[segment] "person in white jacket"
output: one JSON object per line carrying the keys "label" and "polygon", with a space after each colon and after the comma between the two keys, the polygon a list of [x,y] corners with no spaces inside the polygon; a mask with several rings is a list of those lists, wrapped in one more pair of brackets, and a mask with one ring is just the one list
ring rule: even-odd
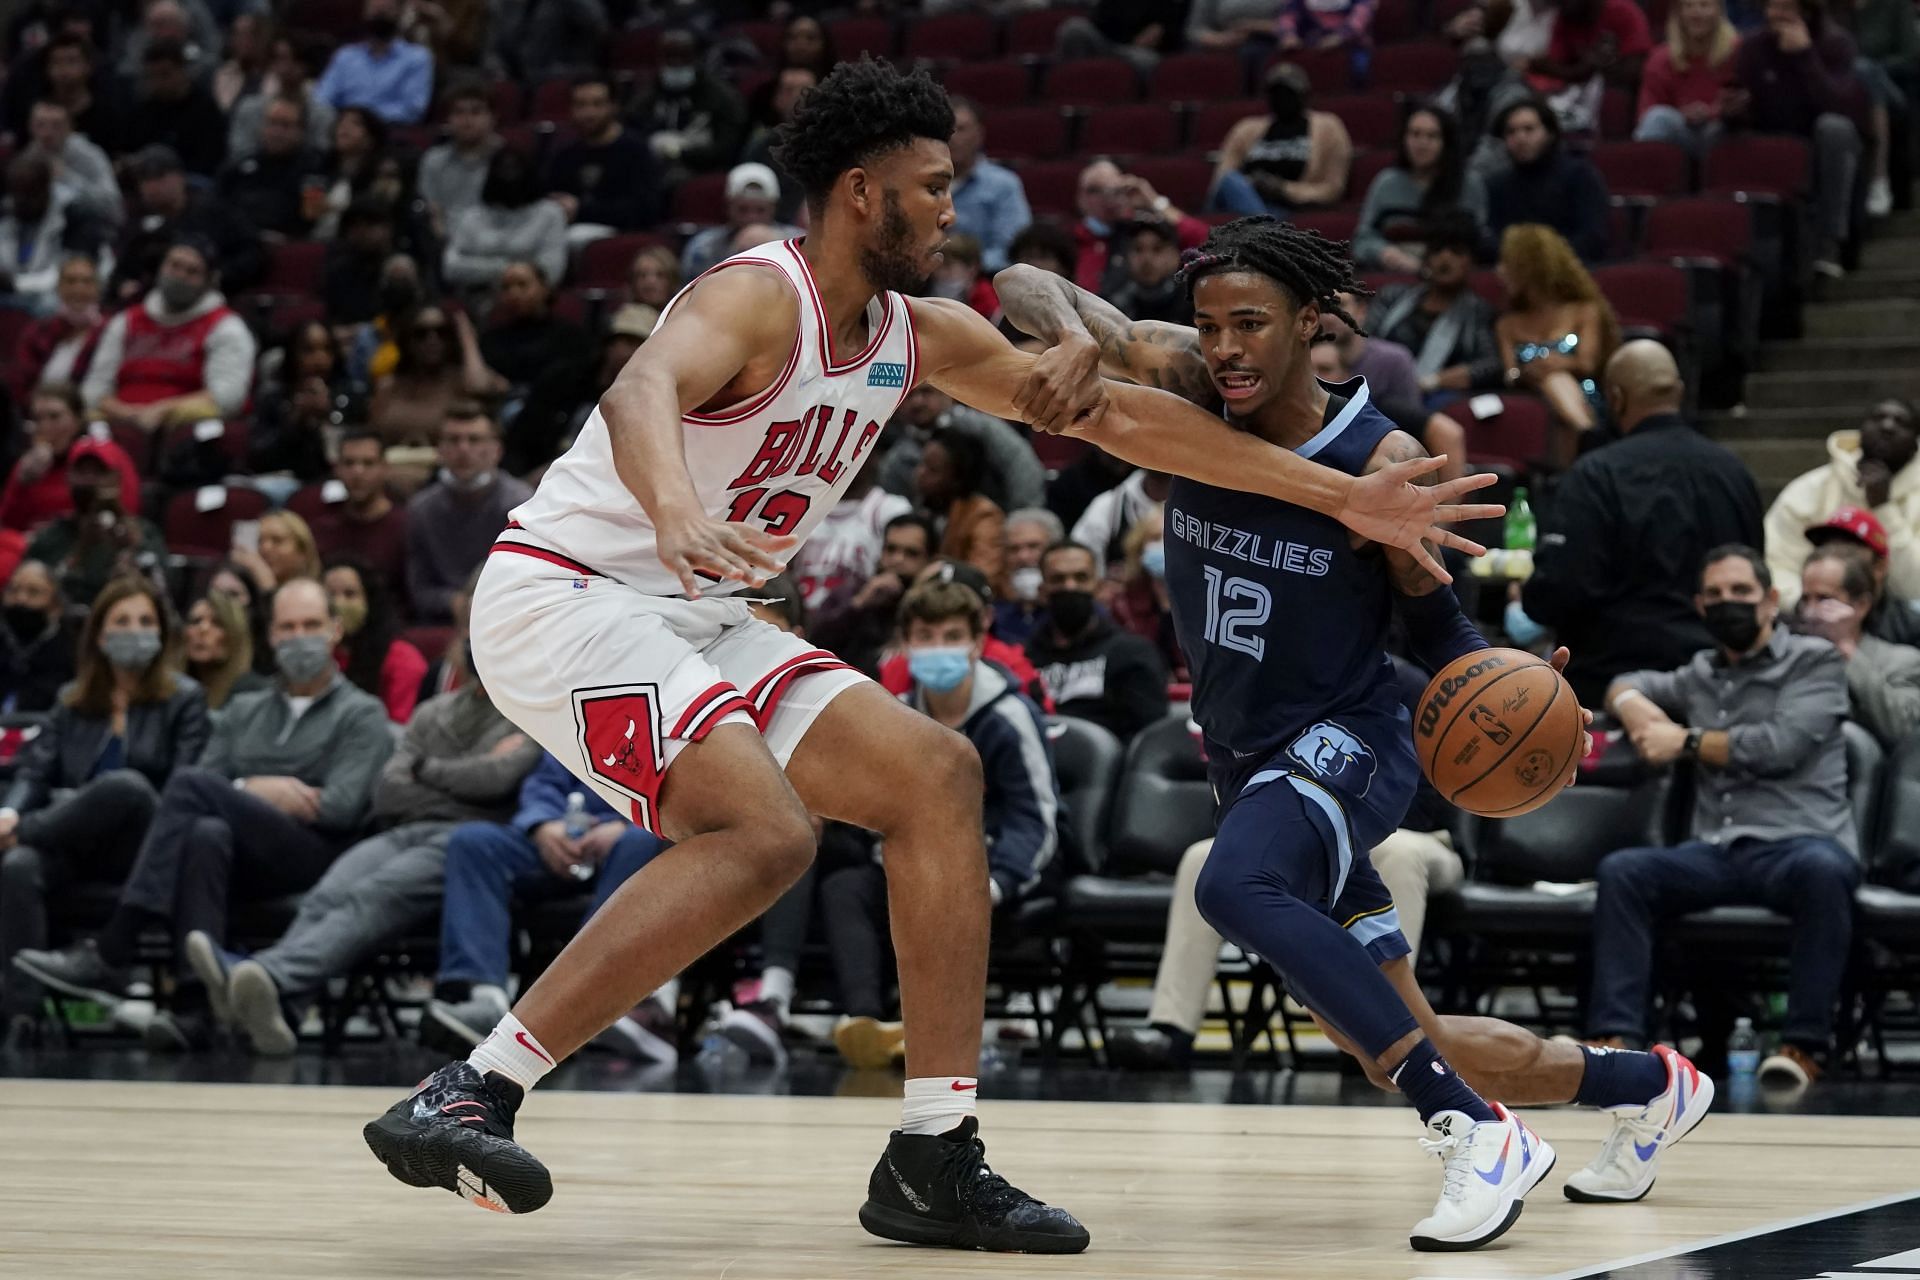
{"label": "person in white jacket", "polygon": [[1868,508],[1885,529],[1888,545],[1887,594],[1898,599],[1920,599],[1920,466],[1915,463],[1920,434],[1913,404],[1895,397],[1874,404],[1859,429],[1834,432],[1828,439],[1829,464],[1791,480],[1769,510],[1765,520],[1766,560],[1781,594],[1781,610],[1790,611],[1799,598],[1801,569],[1813,547],[1806,530],[1825,522],[1839,508],[1853,506]]}

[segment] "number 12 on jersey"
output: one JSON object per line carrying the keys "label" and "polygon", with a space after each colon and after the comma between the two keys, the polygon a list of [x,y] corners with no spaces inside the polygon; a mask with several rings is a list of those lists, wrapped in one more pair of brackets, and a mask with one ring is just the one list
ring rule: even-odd
{"label": "number 12 on jersey", "polygon": [[726,516],[728,522],[739,523],[757,515],[768,532],[775,536],[785,536],[797,527],[808,511],[811,499],[806,495],[790,490],[783,490],[768,496],[768,488],[762,487],[737,494]]}
{"label": "number 12 on jersey", "polygon": [[1237,576],[1224,576],[1217,566],[1203,566],[1206,588],[1205,640],[1261,661],[1265,651],[1265,640],[1257,631],[1272,618],[1272,595],[1265,585]]}

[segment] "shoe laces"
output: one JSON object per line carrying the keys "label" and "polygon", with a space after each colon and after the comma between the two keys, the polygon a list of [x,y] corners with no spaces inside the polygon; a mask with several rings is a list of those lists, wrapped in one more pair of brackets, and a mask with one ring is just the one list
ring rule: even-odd
{"label": "shoe laces", "polygon": [[989,1222],[998,1222],[1021,1204],[1032,1202],[1033,1198],[1013,1186],[986,1163],[983,1142],[977,1137],[964,1142],[948,1142],[941,1156],[942,1170],[952,1178],[964,1203]]}
{"label": "shoe laces", "polygon": [[1443,1160],[1443,1183],[1442,1198],[1451,1201],[1461,1199],[1467,1188],[1467,1178],[1472,1169],[1472,1135],[1450,1134],[1439,1139],[1423,1138],[1419,1142],[1422,1150]]}
{"label": "shoe laces", "polygon": [[1614,1116],[1614,1124],[1603,1144],[1596,1163],[1601,1166],[1612,1165],[1630,1143],[1644,1144],[1661,1137],[1665,1126],[1651,1118],[1651,1109],[1644,1109],[1636,1113],[1619,1113]]}

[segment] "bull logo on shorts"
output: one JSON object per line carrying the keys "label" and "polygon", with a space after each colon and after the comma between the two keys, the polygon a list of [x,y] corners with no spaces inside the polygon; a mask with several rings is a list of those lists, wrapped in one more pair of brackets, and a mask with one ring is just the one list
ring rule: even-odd
{"label": "bull logo on shorts", "polygon": [[656,831],[655,810],[664,769],[664,754],[656,685],[617,686],[575,691],[573,700],[580,755],[587,771],[582,776],[598,784],[603,793],[610,791],[629,799],[632,820]]}
{"label": "bull logo on shorts", "polygon": [[1336,787],[1350,796],[1358,797],[1366,795],[1377,768],[1377,760],[1371,748],[1354,734],[1335,723],[1324,721],[1315,724],[1288,746],[1288,755],[1306,769],[1315,779]]}

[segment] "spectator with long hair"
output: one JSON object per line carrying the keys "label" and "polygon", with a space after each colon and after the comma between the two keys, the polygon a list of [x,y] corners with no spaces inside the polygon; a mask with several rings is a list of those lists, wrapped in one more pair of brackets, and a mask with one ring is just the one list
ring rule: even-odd
{"label": "spectator with long hair", "polygon": [[282,473],[304,484],[323,479],[330,473],[324,433],[347,394],[347,364],[333,328],[315,319],[292,329],[272,358],[273,372],[264,382],[255,402],[255,418],[248,440],[248,466],[257,477]]}
{"label": "spectator with long hair", "polygon": [[632,302],[662,310],[679,290],[682,284],[678,256],[667,245],[653,244],[641,249],[634,257],[628,271],[628,290]]}
{"label": "spectator with long hair", "polygon": [[1509,227],[1502,238],[1499,271],[1508,289],[1508,308],[1494,326],[1499,350],[1507,361],[1506,385],[1540,394],[1563,430],[1559,442],[1566,460],[1570,460],[1572,433],[1585,433],[1605,422],[1606,402],[1598,384],[1602,372],[1621,340],[1614,311],[1567,241],[1549,227],[1529,224]]}
{"label": "spectator with long hair", "polygon": [[793,69],[811,72],[817,82],[825,79],[839,60],[831,34],[819,18],[811,13],[796,13],[788,18],[782,33],[780,52],[770,76],[746,98],[750,125],[759,128],[770,128],[779,122],[774,106],[783,73]]}
{"label": "spectator with long hair", "polygon": [[516,261],[536,262],[548,280],[561,279],[567,266],[566,214],[558,204],[542,198],[531,160],[513,147],[502,147],[491,158],[479,205],[464,211],[452,223],[443,262],[443,276],[450,285],[479,290],[492,288],[505,267]]}
{"label": "spectator with long hair", "polygon": [[205,595],[222,597],[234,603],[246,619],[252,640],[253,669],[264,675],[271,675],[273,671],[271,648],[267,641],[266,596],[248,568],[230,559],[220,563],[207,575],[203,590]]}
{"label": "spectator with long hair", "polygon": [[158,793],[176,768],[196,764],[211,735],[207,707],[200,687],[180,672],[175,621],[167,604],[147,580],[128,577],[111,581],[94,602],[80,641],[76,680],[64,690],[47,727],[27,745],[0,807],[0,979],[9,1039],[31,1029],[42,994],[38,983],[10,966],[16,951],[47,946],[49,891],[63,892],[75,881],[121,881],[157,806]]}
{"label": "spectator with long hair", "polygon": [[[46,383],[35,390],[29,402],[29,445],[18,457],[0,493],[0,528],[29,532],[73,511],[73,503],[67,468],[85,428],[82,403],[77,389],[70,384]],[[139,492],[139,478],[132,462],[116,444],[89,440],[89,450],[107,461],[119,475],[123,492]]]}
{"label": "spectator with long hair", "polygon": [[331,558],[322,579],[340,626],[342,639],[335,653],[343,672],[353,684],[381,699],[390,720],[403,725],[411,719],[429,664],[416,647],[398,636],[399,628],[390,605],[385,585],[356,558],[343,556]]}
{"label": "spectator with long hair", "polygon": [[1354,149],[1346,126],[1336,115],[1311,108],[1312,87],[1305,71],[1297,65],[1283,62],[1273,67],[1265,77],[1266,114],[1245,118],[1231,128],[1222,144],[1213,179],[1209,207],[1228,212],[1281,216],[1299,209],[1335,204],[1344,197]]}
{"label": "spectator with long hair", "polygon": [[209,712],[218,712],[236,695],[270,688],[271,680],[253,669],[255,650],[251,624],[245,606],[227,595],[209,591],[190,606],[182,633],[185,673],[201,686]]}
{"label": "spectator with long hair", "polygon": [[1696,158],[1704,154],[1721,131],[1721,117],[1732,95],[1740,93],[1734,81],[1734,56],[1740,37],[1727,17],[1723,0],[1679,0],[1668,13],[1665,42],[1651,52],[1643,69],[1637,108],[1636,140],[1665,142],[1682,147]]}
{"label": "spectator with long hair", "polygon": [[937,428],[924,447],[915,477],[922,502],[935,517],[941,528],[940,555],[974,565],[992,581],[998,581],[1004,559],[1003,510],[981,491],[986,471],[986,452],[975,438],[949,428]]}
{"label": "spectator with long hair", "polygon": [[1485,226],[1488,199],[1480,177],[1468,169],[1456,122],[1449,113],[1432,104],[1418,103],[1405,112],[1395,164],[1381,171],[1369,186],[1359,214],[1351,252],[1361,267],[1407,273],[1419,273],[1426,241],[1437,217],[1458,210],[1471,217],[1477,226]]}
{"label": "spectator with long hair", "polygon": [[1609,201],[1604,181],[1590,162],[1565,150],[1557,115],[1549,105],[1534,97],[1512,103],[1496,116],[1492,133],[1504,143],[1508,165],[1487,180],[1488,211],[1487,232],[1495,244],[1511,225],[1542,223],[1564,236],[1582,261],[1593,262],[1604,256],[1607,244]]}
{"label": "spectator with long hair", "polygon": [[312,211],[315,217],[314,238],[330,239],[338,229],[341,217],[357,197],[365,192],[374,182],[380,161],[387,153],[389,132],[386,123],[375,113],[365,107],[347,107],[339,111],[331,127],[331,144],[325,156],[321,178],[325,193],[321,208]]}
{"label": "spectator with long hair", "polygon": [[321,563],[315,539],[306,521],[295,512],[283,510],[266,514],[259,520],[257,548],[235,547],[230,553],[233,561],[247,569],[261,592],[270,593],[280,585],[297,578],[319,579]]}
{"label": "spectator with long hair", "polygon": [[[436,305],[422,306],[402,320],[396,337],[397,358],[392,373],[377,381],[368,408],[369,423],[380,431],[390,450],[432,446],[451,405],[468,397],[487,394],[496,377],[486,364],[470,321],[464,313]],[[395,463],[416,463],[419,459],[391,458]]]}

